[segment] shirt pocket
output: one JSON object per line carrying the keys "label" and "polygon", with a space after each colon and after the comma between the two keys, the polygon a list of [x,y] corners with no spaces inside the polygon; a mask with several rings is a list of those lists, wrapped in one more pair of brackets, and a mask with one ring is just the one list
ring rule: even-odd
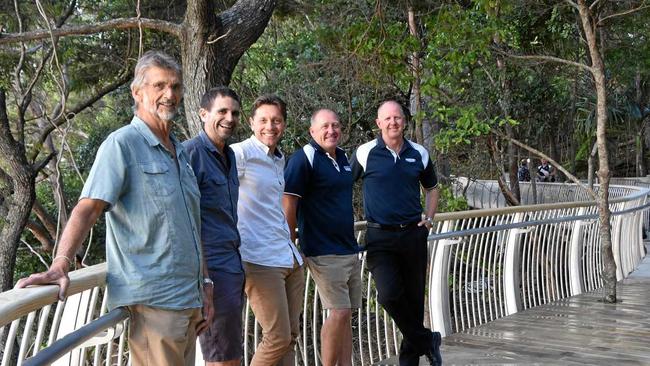
{"label": "shirt pocket", "polygon": [[174,193],[177,185],[169,168],[166,164],[159,162],[145,162],[139,164],[144,174],[145,191],[154,196],[168,196]]}
{"label": "shirt pocket", "polygon": [[223,177],[210,177],[206,182],[206,186],[204,192],[201,196],[201,202],[205,207],[215,209],[224,209],[230,205],[228,201],[230,200],[228,189],[228,181]]}

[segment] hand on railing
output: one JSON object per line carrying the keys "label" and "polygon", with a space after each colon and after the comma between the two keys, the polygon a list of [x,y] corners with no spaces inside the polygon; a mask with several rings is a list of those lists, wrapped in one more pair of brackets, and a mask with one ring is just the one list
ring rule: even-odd
{"label": "hand on railing", "polygon": [[31,285],[41,285],[54,284],[60,287],[58,295],[59,301],[64,301],[65,299],[70,280],[67,273],[69,267],[69,263],[65,261],[57,261],[55,260],[50,267],[48,271],[33,274],[26,278],[20,279],[16,284],[15,288],[24,288]]}
{"label": "hand on railing", "polygon": [[209,328],[212,323],[214,315],[213,296],[213,284],[203,285],[203,315],[204,319],[198,324],[196,330],[198,335],[200,334],[209,329]]}

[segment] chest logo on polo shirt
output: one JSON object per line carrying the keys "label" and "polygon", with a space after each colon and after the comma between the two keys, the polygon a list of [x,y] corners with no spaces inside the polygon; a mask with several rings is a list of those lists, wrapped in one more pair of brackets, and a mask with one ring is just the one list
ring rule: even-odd
{"label": "chest logo on polo shirt", "polygon": [[344,166],[344,170],[349,171],[351,171],[351,167],[349,166]]}
{"label": "chest logo on polo shirt", "polygon": [[405,158],[405,162],[406,161],[410,163],[412,163],[416,161],[416,159],[412,158]]}

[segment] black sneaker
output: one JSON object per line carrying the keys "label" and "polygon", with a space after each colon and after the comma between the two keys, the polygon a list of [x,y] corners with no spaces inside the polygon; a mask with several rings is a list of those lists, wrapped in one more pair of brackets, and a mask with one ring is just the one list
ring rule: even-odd
{"label": "black sneaker", "polygon": [[441,333],[433,331],[432,334],[432,344],[431,348],[425,355],[431,366],[442,366],[442,359],[440,351],[441,339]]}

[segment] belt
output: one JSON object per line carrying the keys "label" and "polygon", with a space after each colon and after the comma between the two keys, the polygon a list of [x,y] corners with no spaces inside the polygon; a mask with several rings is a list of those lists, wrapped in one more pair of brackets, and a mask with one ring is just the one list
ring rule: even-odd
{"label": "belt", "polygon": [[405,223],[407,224],[390,225],[380,224],[372,222],[367,222],[367,227],[369,228],[373,228],[382,230],[387,231],[406,231],[411,229],[417,227],[418,223],[419,222]]}

